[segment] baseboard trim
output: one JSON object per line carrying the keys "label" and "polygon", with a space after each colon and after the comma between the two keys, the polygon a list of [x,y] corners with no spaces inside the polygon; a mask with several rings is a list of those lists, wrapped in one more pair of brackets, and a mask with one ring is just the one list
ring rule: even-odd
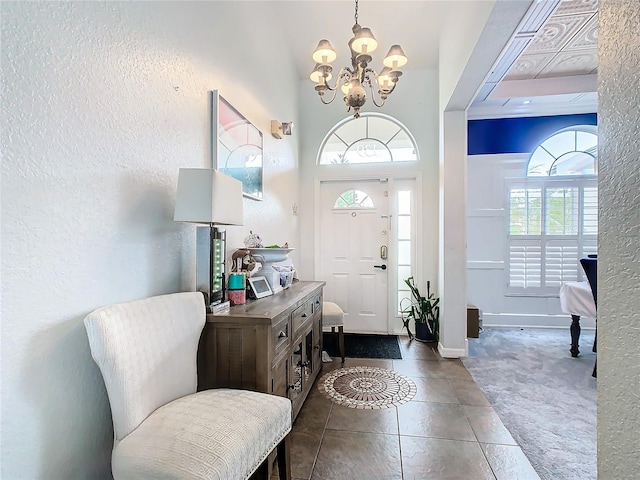
{"label": "baseboard trim", "polygon": [[443,358],[459,358],[468,356],[468,339],[465,339],[465,347],[461,349],[459,348],[448,348],[443,346],[441,342],[438,343],[438,351]]}
{"label": "baseboard trim", "polygon": [[[483,327],[526,327],[549,328],[569,328],[572,321],[571,316],[567,314],[554,315],[538,314],[525,314],[503,313],[498,314],[483,312],[482,317],[482,323]],[[596,325],[595,320],[587,317],[581,317],[580,325],[584,329],[595,328]]]}

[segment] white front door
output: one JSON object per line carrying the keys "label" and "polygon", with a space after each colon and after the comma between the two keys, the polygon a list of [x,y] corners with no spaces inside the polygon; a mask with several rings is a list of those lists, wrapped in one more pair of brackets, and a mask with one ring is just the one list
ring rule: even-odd
{"label": "white front door", "polygon": [[324,300],[336,302],[345,312],[344,328],[346,332],[390,333],[390,324],[388,318],[388,260],[381,258],[389,248],[389,211],[388,182],[379,180],[360,181],[333,181],[321,182],[320,193],[320,278],[326,282]]}

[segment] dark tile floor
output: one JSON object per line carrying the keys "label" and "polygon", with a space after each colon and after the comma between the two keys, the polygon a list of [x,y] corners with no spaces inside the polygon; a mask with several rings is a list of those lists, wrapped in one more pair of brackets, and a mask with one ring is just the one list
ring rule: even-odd
{"label": "dark tile floor", "polygon": [[[292,477],[296,480],[405,480],[409,479],[432,480],[540,480],[523,453],[460,361],[441,358],[429,345],[401,338],[402,360],[347,359],[345,366],[374,366],[397,371],[411,378],[417,386],[417,394],[411,401],[396,407],[379,410],[358,410],[340,406],[325,398],[314,385],[290,433]],[[340,359],[334,359],[333,363],[325,363],[319,378],[329,371],[341,367]]]}

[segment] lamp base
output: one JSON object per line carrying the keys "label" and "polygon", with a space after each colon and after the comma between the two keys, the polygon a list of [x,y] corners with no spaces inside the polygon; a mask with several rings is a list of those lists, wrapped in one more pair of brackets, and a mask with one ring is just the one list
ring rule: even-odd
{"label": "lamp base", "polygon": [[226,251],[226,231],[212,226],[202,227],[197,227],[196,234],[196,289],[204,293],[207,306],[219,304],[226,300],[225,249]]}

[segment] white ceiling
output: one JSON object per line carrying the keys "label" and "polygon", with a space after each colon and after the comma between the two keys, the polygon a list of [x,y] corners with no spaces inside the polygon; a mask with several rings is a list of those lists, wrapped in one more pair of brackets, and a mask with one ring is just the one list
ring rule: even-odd
{"label": "white ceiling", "polygon": [[[437,67],[440,27],[453,4],[463,6],[467,1],[450,1],[359,0],[358,15],[358,23],[363,27],[369,27],[378,41],[379,47],[372,55],[374,59],[373,66],[376,70],[382,69],[382,60],[393,44],[400,44],[410,61],[403,70],[408,73],[411,69]],[[320,39],[328,39],[339,56],[334,65],[338,69],[343,66],[350,66],[350,54],[348,42],[353,35],[351,30],[354,24],[354,12],[355,2],[351,0],[300,0],[274,3],[283,31],[291,46],[291,50],[300,78],[308,78],[314,66],[311,56]]]}
{"label": "white ceiling", "polygon": [[[469,118],[488,118],[563,113],[581,113],[597,111],[596,82],[597,58],[597,0],[534,0],[528,13],[522,21],[469,110]],[[373,67],[379,70],[384,56],[392,44],[401,44],[410,62],[402,70],[409,76],[412,69],[434,68],[438,66],[439,35],[448,15],[465,15],[465,5],[483,0],[359,0],[358,23],[371,29],[380,44],[374,55]],[[354,0],[297,0],[273,2],[282,32],[289,41],[292,56],[300,78],[308,78],[314,64],[310,56],[320,39],[329,39],[338,55],[334,68],[350,65],[348,42],[352,35],[351,28],[354,23]]]}

